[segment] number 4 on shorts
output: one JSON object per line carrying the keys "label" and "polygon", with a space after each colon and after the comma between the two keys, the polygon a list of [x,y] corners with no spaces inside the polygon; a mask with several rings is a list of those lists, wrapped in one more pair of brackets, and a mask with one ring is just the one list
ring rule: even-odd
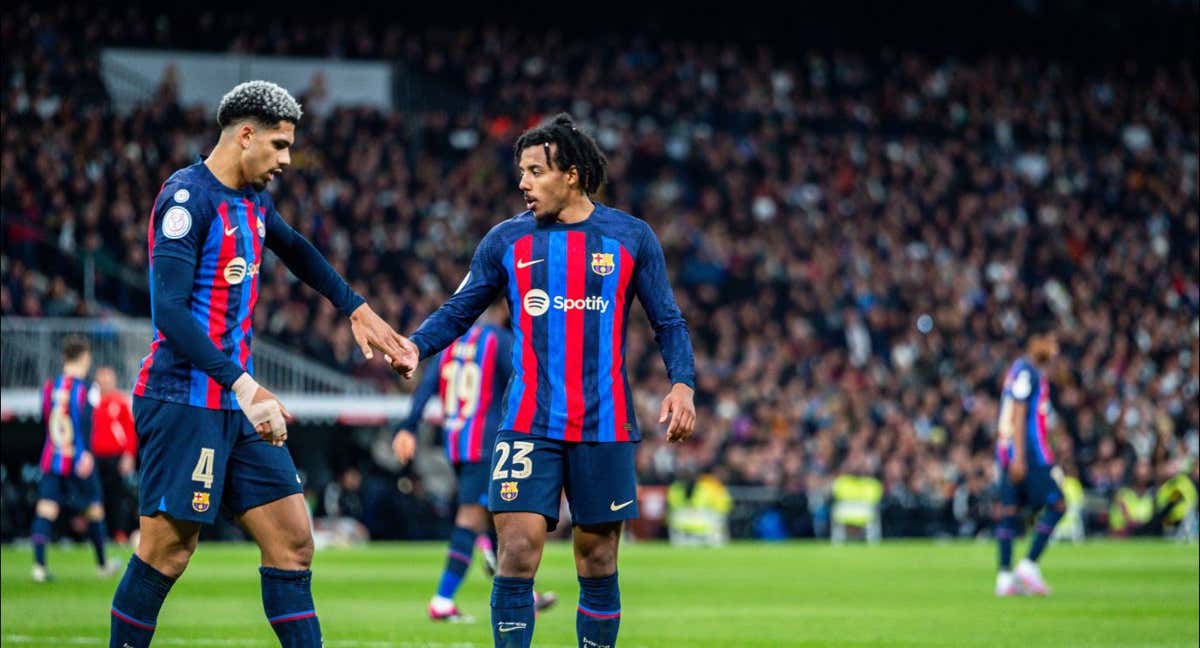
{"label": "number 4 on shorts", "polygon": [[191,476],[193,481],[203,482],[204,488],[209,489],[212,487],[213,479],[213,468],[215,452],[213,448],[202,448],[197,463]]}

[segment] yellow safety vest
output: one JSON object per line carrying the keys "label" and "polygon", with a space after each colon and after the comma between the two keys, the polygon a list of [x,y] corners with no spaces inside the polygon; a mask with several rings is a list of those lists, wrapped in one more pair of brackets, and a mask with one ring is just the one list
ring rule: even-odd
{"label": "yellow safety vest", "polygon": [[1131,523],[1140,525],[1150,521],[1154,513],[1154,499],[1152,491],[1147,491],[1140,497],[1133,488],[1126,487],[1119,489],[1110,508],[1109,522],[1111,531],[1124,532]]}
{"label": "yellow safety vest", "polygon": [[732,500],[726,488],[719,480],[709,475],[701,475],[697,480],[692,490],[690,498],[687,496],[685,483],[675,482],[668,489],[668,504],[670,509],[677,510],[688,508],[697,508],[709,510],[722,514],[726,514],[732,509]]}
{"label": "yellow safety vest", "polygon": [[835,502],[833,510],[833,519],[834,523],[856,526],[864,526],[870,523],[875,515],[876,508],[883,494],[883,488],[881,482],[873,477],[844,474],[835,479],[833,486],[833,495]]}
{"label": "yellow safety vest", "polygon": [[1179,474],[1165,481],[1155,497],[1157,508],[1161,510],[1169,505],[1172,500],[1176,502],[1165,516],[1165,521],[1171,524],[1176,524],[1183,520],[1191,510],[1196,509],[1200,496],[1197,492],[1196,486],[1186,474]]}

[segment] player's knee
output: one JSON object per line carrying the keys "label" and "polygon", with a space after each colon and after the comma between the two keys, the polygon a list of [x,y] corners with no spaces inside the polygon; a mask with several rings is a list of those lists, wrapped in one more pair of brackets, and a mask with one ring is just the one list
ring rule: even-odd
{"label": "player's knee", "polygon": [[487,511],[482,506],[474,505],[461,505],[458,510],[455,522],[456,526],[470,529],[478,533],[483,533],[487,528]]}
{"label": "player's knee", "polygon": [[56,502],[49,500],[40,500],[36,503],[35,510],[37,516],[53,521],[57,519],[59,512],[59,506]]}
{"label": "player's knee", "polygon": [[311,535],[307,535],[297,539],[289,548],[290,560],[295,565],[295,569],[308,569],[311,567],[314,551],[314,543]]}
{"label": "player's knee", "polygon": [[137,553],[142,560],[158,571],[171,578],[179,578],[185,571],[196,548],[196,544],[192,542],[173,542],[157,545],[146,542],[144,537],[138,548]]}
{"label": "player's knee", "polygon": [[616,572],[616,547],[607,543],[596,543],[591,545],[578,548],[576,558],[577,569],[580,575],[587,577],[603,577]]}
{"label": "player's knee", "polygon": [[99,504],[94,504],[89,506],[85,512],[85,515],[89,521],[95,522],[102,521],[105,516],[105,512],[103,506]]}
{"label": "player's knee", "polygon": [[516,535],[507,537],[501,537],[498,555],[499,567],[502,576],[531,578],[536,570],[538,559],[538,549],[532,538],[524,535]]}
{"label": "player's knee", "polygon": [[271,546],[262,547],[263,562],[265,566],[288,570],[303,570],[311,567],[314,550],[314,546],[311,534],[294,534],[271,543]]}

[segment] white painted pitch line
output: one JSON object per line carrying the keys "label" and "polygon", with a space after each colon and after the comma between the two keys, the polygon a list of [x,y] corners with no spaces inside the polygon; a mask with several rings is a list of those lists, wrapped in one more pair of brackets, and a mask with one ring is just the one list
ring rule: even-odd
{"label": "white painted pitch line", "polygon": [[[325,648],[487,648],[486,644],[479,644],[471,642],[444,642],[406,641],[398,642],[363,640],[334,640],[324,640]],[[93,637],[73,636],[37,636],[9,634],[0,637],[4,644],[44,644],[49,643],[73,646],[104,646],[108,644],[107,640]],[[191,646],[221,648],[230,647],[255,647],[264,646],[262,642],[245,639],[194,639],[160,638],[153,641],[155,646]],[[575,645],[555,645],[548,648],[575,648]]]}

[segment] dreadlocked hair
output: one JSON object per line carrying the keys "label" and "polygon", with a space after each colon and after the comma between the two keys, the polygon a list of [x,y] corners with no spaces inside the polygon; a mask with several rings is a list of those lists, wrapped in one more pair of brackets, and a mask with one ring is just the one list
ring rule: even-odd
{"label": "dreadlocked hair", "polygon": [[552,144],[556,146],[552,162],[554,167],[562,171],[575,167],[579,175],[582,188],[586,194],[593,194],[607,181],[607,167],[608,161],[593,138],[577,128],[571,116],[566,113],[560,113],[551,119],[525,132],[518,138],[514,147],[514,158],[518,163],[522,152],[528,148]]}

